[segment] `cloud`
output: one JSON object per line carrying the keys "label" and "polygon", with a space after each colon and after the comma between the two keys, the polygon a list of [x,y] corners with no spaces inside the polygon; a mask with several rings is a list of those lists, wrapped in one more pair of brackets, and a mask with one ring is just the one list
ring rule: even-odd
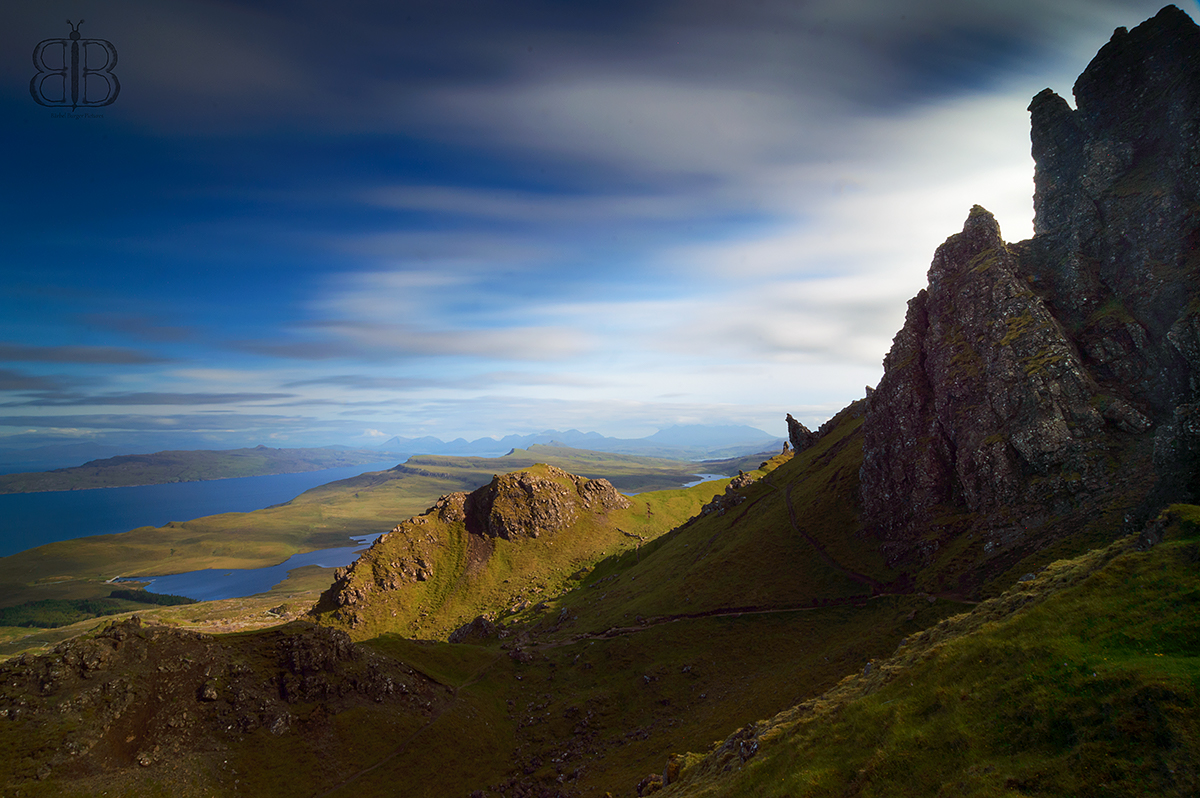
{"label": "cloud", "polygon": [[31,375],[15,371],[0,369],[0,391],[19,392],[44,391],[57,391],[65,388],[65,381],[60,378]]}
{"label": "cloud", "polygon": [[232,343],[239,350],[268,356],[306,360],[328,360],[339,359],[375,361],[436,357],[547,361],[563,359],[580,353],[589,346],[584,336],[577,330],[565,328],[428,329],[406,324],[388,324],[339,320],[310,322],[302,332],[311,336],[308,341],[285,340],[245,340]]}
{"label": "cloud", "polygon": [[295,394],[273,393],[202,393],[139,392],[120,394],[84,394],[44,395],[33,400],[1,404],[0,407],[37,406],[51,407],[72,406],[162,406],[185,405],[241,404],[290,398]]}
{"label": "cloud", "polygon": [[[461,217],[476,217],[539,225],[570,223],[574,224],[609,225],[615,222],[659,223],[665,220],[693,219],[712,213],[710,198],[686,194],[627,193],[623,194],[572,194],[561,192],[536,192],[494,188],[433,185],[401,185],[367,189],[358,194],[360,201],[373,206],[406,211]],[[494,253],[490,250],[485,253],[490,259]],[[543,255],[531,249],[530,254]]]}
{"label": "cloud", "polygon": [[421,389],[441,389],[472,390],[503,385],[589,386],[595,384],[594,380],[557,373],[507,372],[491,372],[461,377],[446,376],[438,377],[394,377],[354,374],[331,375],[288,382],[281,387],[296,388],[315,386],[328,386],[363,391],[405,392]]}
{"label": "cloud", "polygon": [[114,365],[140,365],[166,363],[169,359],[154,356],[140,351],[124,348],[101,346],[62,346],[26,345],[0,342],[0,362],[9,361]]}
{"label": "cloud", "polygon": [[154,343],[173,343],[187,340],[195,336],[194,331],[185,327],[163,323],[159,320],[149,316],[130,314],[108,313],[85,314],[81,320],[88,324]]}
{"label": "cloud", "polygon": [[[0,371],[0,387],[44,415],[8,416],[37,426],[56,408],[125,405],[151,414],[59,416],[52,424],[91,419],[103,429],[227,439],[271,434],[362,435],[363,428],[489,434],[546,426],[581,426],[625,434],[667,423],[728,418],[774,429],[783,413],[832,413],[878,376],[880,360],[937,246],[978,202],[996,213],[1009,239],[1027,236],[1031,189],[1025,105],[1047,82],[1064,91],[1115,24],[1134,24],[1159,4],[1102,0],[946,2],[657,0],[625,5],[497,3],[462,0],[434,4],[153,2],[128,0],[85,27],[120,46],[126,90],[85,165],[50,180],[50,158],[30,158],[31,187],[85,175],[113,179],[118,196],[62,233],[13,230],[32,279],[51,287],[6,291],[11,312],[0,361],[75,364],[103,374],[105,393],[87,393],[68,378]],[[6,8],[0,43],[15,54],[43,36],[48,3]],[[62,193],[39,188],[28,218],[58,219]],[[108,342],[83,325],[154,344],[153,350],[50,342]],[[50,279],[33,275],[49,243],[66,253]],[[28,84],[28,58],[2,65],[12,87]],[[43,131],[15,126],[14,151],[26,151]],[[168,414],[189,406],[209,406],[215,413]],[[264,415],[263,403],[299,410]],[[194,368],[145,369],[166,362]]]}
{"label": "cloud", "polygon": [[322,424],[318,419],[297,416],[230,413],[162,415],[140,414],[111,414],[95,413],[70,415],[28,415],[0,416],[0,426],[38,429],[43,431],[57,429],[151,431],[175,430],[190,433],[215,431],[220,432],[269,428],[273,425],[294,429],[317,428]]}

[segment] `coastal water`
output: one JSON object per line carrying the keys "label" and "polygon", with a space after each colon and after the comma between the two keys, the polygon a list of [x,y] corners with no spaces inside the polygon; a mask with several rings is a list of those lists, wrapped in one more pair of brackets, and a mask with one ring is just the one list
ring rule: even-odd
{"label": "coastal water", "polygon": [[52,542],[94,535],[124,532],[142,526],[162,526],[172,521],[181,521],[226,512],[246,512],[285,502],[314,487],[367,472],[387,469],[396,465],[395,460],[361,465],[300,473],[133,487],[0,495],[0,556],[6,556]]}
{"label": "coastal water", "polygon": [[208,569],[172,575],[153,577],[129,577],[119,581],[151,581],[145,588],[148,592],[183,596],[203,601],[243,597],[265,592],[286,579],[290,570],[308,565],[332,568],[348,565],[380,535],[353,536],[358,543],[354,546],[326,549],[295,555],[278,565],[255,569]]}

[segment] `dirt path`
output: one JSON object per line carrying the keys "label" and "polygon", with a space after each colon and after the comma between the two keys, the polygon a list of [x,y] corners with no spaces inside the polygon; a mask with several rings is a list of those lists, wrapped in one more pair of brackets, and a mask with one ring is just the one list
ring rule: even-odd
{"label": "dirt path", "polygon": [[792,613],[814,611],[836,606],[862,605],[866,602],[891,597],[920,595],[972,606],[980,602],[950,595],[938,596],[900,592],[880,592],[869,595],[827,599],[823,604],[815,605],[810,604],[768,607],[751,606],[714,609],[702,612],[651,617],[634,626],[612,627],[602,632],[581,633],[564,640],[527,643],[521,649],[536,651],[552,649],[587,641],[602,640],[635,633],[666,624],[683,621],[715,618]]}

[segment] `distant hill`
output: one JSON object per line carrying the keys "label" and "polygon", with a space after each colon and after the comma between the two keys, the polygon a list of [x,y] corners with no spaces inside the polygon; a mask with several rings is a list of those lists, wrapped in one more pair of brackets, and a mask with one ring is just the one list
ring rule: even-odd
{"label": "distant hill", "polygon": [[604,436],[596,432],[582,432],[576,429],[564,431],[552,430],[526,435],[509,435],[499,439],[485,437],[470,441],[460,438],[447,442],[431,436],[416,438],[393,437],[380,446],[381,450],[411,454],[437,454],[497,456],[513,449],[526,449],[533,445],[564,445],[574,448],[621,454],[633,454],[685,460],[696,460],[737,457],[781,448],[784,440],[759,429],[743,425],[676,425],[640,439],[625,439]]}
{"label": "distant hill", "polygon": [[21,473],[0,476],[0,494],[72,490],[157,484],[304,472],[379,462],[386,457],[378,450],[276,449],[259,446],[252,449],[180,451],[168,451],[149,454],[126,455],[90,461],[81,466],[41,472]]}
{"label": "distant hill", "polygon": [[74,443],[43,446],[30,449],[8,449],[0,450],[0,474],[41,471],[72,466],[91,460],[137,453],[137,448],[121,447],[91,443]]}

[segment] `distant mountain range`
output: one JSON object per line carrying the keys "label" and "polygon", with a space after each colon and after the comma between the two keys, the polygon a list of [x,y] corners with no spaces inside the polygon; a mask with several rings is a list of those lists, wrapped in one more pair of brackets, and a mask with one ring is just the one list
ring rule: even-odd
{"label": "distant mountain range", "polygon": [[535,444],[551,445],[558,444],[595,451],[694,460],[727,458],[762,452],[781,448],[784,440],[759,429],[743,425],[675,425],[643,438],[631,439],[608,437],[595,432],[584,432],[574,429],[563,431],[552,430],[526,435],[509,435],[499,439],[485,437],[471,441],[461,438],[446,442],[434,437],[411,438],[393,437],[376,448],[391,453],[491,456],[501,455],[515,448],[523,449]]}
{"label": "distant mountain range", "polygon": [[[251,460],[258,464],[253,473],[284,473],[365,462],[373,457],[380,460],[426,454],[490,457],[501,456],[514,449],[526,449],[535,444],[558,445],[616,454],[631,454],[682,460],[726,459],[780,449],[784,440],[759,429],[743,425],[676,425],[640,439],[621,439],[573,429],[524,435],[508,435],[498,440],[487,436],[471,441],[460,438],[447,442],[432,436],[417,438],[394,437],[379,446],[368,449],[339,446],[299,449],[193,450],[148,454],[123,447],[87,443],[48,446],[25,450],[0,450],[0,474],[26,475],[18,489],[15,479],[0,479],[0,493],[107,486],[117,471],[127,472],[117,484],[150,484],[166,481],[187,481],[250,475],[250,471],[243,472]],[[57,474],[53,480],[37,479],[40,488],[28,486],[34,472],[68,469],[77,471],[85,466],[105,472],[105,479],[95,475],[84,480],[86,485],[75,484],[80,474]],[[148,458],[156,458],[154,465],[171,473],[155,477],[143,472]],[[214,458],[237,466],[214,468]],[[282,457],[303,462],[276,463]],[[68,475],[72,484],[61,487]]]}

